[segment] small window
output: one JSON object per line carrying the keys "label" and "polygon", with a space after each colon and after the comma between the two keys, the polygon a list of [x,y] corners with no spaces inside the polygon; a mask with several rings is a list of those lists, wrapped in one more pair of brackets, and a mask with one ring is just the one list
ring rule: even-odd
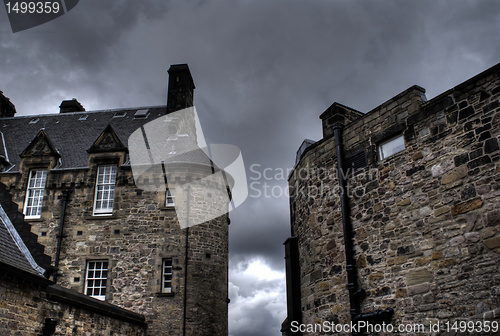
{"label": "small window", "polygon": [[163,258],[162,269],[162,293],[171,293],[172,291],[172,278],[173,272],[172,274],[173,269],[172,264],[172,258],[165,258],[164,260]]}
{"label": "small window", "polygon": [[174,189],[168,189],[167,187],[166,194],[166,206],[175,206],[175,194]]}
{"label": "small window", "polygon": [[93,260],[87,262],[87,266],[85,288],[85,294],[97,299],[101,300],[105,300],[106,296],[108,266],[108,260]]}
{"label": "small window", "polygon": [[398,136],[390,139],[389,140],[384,142],[379,145],[379,156],[381,160],[404,150],[405,146],[404,139],[402,135]]}
{"label": "small window", "polygon": [[40,218],[41,216],[43,199],[45,190],[47,175],[47,170],[43,169],[38,170],[32,170],[30,171],[28,184],[26,196],[24,213],[26,218]]}
{"label": "small window", "polygon": [[98,168],[96,188],[95,196],[94,209],[94,214],[99,215],[107,215],[112,214],[114,202],[114,194],[115,190],[116,178],[117,167],[113,165],[108,165],[104,166],[99,166]]}
{"label": "small window", "polygon": [[114,114],[113,118],[121,118],[126,116],[127,114],[127,112],[125,111],[118,111]]}
{"label": "small window", "polygon": [[134,115],[134,118],[137,119],[146,119],[149,115],[149,109],[140,109],[142,110],[137,110]]}

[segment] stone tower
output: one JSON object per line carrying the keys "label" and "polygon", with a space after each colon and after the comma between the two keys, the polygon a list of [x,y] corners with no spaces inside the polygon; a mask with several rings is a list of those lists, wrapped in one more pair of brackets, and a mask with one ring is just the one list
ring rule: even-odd
{"label": "stone tower", "polygon": [[[148,335],[227,335],[228,271],[228,232],[229,218],[227,213],[198,225],[187,228],[180,227],[175,203],[180,201],[180,185],[204,178],[217,170],[201,150],[181,157],[178,161],[164,167],[165,171],[149,171],[142,175],[143,182],[164,186],[153,190],[138,185],[134,177],[128,140],[132,133],[140,129],[148,130],[148,123],[161,118],[169,120],[170,113],[193,105],[194,83],[187,64],[172,66],[169,71],[168,105],[98,111],[86,111],[82,106],[73,112],[61,107],[61,113],[1,118],[5,163],[0,178],[24,213],[38,239],[59,269],[56,283],[144,315],[148,324]],[[217,188],[208,199],[198,199],[189,204],[192,216],[199,205],[224,200],[223,188]],[[183,133],[168,138],[175,148],[186,137]],[[174,177],[166,181],[165,173]],[[68,103],[81,105],[75,99]]]}
{"label": "stone tower", "polygon": [[500,63],[427,102],[424,88],[413,86],[365,114],[335,102],[322,114],[323,136],[318,142],[305,141],[298,152],[294,170],[289,177],[290,194],[291,238],[286,241],[288,319],[284,322],[282,330],[286,335],[316,335],[317,327],[363,322],[380,327],[385,322],[387,334],[431,333],[437,330],[455,333],[449,327],[455,323],[472,322],[479,326],[498,324],[500,304],[499,296],[500,210]]}

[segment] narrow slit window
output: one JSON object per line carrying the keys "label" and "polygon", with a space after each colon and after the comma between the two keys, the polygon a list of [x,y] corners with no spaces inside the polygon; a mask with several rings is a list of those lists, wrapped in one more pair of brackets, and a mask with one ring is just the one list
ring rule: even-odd
{"label": "narrow slit window", "polygon": [[381,160],[393,155],[404,150],[405,148],[404,138],[402,134],[399,136],[395,137],[388,140],[384,142],[379,145],[379,155]]}
{"label": "narrow slit window", "polygon": [[172,262],[172,258],[165,258],[164,260],[163,258],[162,269],[162,293],[172,293],[172,281],[173,271]]}
{"label": "narrow slit window", "polygon": [[45,190],[47,175],[47,170],[43,169],[37,170],[31,170],[29,174],[29,178],[26,196],[24,212],[26,218],[39,218],[41,217],[43,201]]}
{"label": "narrow slit window", "polygon": [[113,165],[107,165],[105,166],[99,166],[97,176],[95,196],[94,209],[94,214],[103,215],[112,214],[113,210],[117,167]]}
{"label": "narrow slit window", "polygon": [[166,193],[166,206],[175,206],[175,194],[174,190],[167,188]]}
{"label": "narrow slit window", "polygon": [[108,260],[93,260],[87,262],[86,278],[85,287],[85,294],[94,298],[101,300],[105,300],[106,296],[107,283],[108,265]]}

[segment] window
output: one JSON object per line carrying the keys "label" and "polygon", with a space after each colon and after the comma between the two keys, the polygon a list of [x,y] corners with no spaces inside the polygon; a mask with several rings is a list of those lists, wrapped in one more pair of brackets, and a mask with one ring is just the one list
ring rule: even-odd
{"label": "window", "polygon": [[379,145],[379,153],[380,159],[384,159],[399,152],[404,150],[405,148],[404,139],[402,135],[392,138],[384,142]]}
{"label": "window", "polygon": [[30,171],[26,197],[24,213],[27,218],[40,218],[41,216],[43,199],[44,195],[44,191],[46,184],[47,174],[47,170],[43,169],[33,170]]}
{"label": "window", "polygon": [[167,188],[166,193],[166,206],[175,206],[175,192],[171,189]]}
{"label": "window", "polygon": [[97,299],[101,300],[105,300],[106,294],[106,289],[108,266],[108,261],[104,260],[96,260],[92,261],[88,261],[87,264],[86,278],[85,289],[85,294]]}
{"label": "window", "polygon": [[162,273],[162,293],[171,293],[172,291],[172,269],[173,271],[172,262],[172,258],[165,258],[164,260],[163,258]]}
{"label": "window", "polygon": [[94,207],[94,214],[111,214],[113,210],[114,196],[115,187],[116,179],[116,175],[117,167],[113,165],[108,165],[104,166],[98,166],[96,189]]}

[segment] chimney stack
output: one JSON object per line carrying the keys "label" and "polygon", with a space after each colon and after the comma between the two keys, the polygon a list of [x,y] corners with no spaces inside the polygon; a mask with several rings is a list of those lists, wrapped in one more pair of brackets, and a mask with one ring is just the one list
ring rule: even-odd
{"label": "chimney stack", "polygon": [[15,115],[16,111],[14,104],[11,102],[9,98],[5,97],[2,91],[0,91],[0,118],[7,117],[12,117]]}
{"label": "chimney stack", "polygon": [[195,87],[194,82],[187,64],[177,64],[175,65],[171,65],[168,71],[169,75],[168,91],[167,96],[167,112],[174,112],[189,107],[193,106],[194,100],[194,91]]}
{"label": "chimney stack", "polygon": [[71,99],[73,100],[64,100],[60,105],[60,113],[80,112],[82,112],[86,110],[76,98]]}

